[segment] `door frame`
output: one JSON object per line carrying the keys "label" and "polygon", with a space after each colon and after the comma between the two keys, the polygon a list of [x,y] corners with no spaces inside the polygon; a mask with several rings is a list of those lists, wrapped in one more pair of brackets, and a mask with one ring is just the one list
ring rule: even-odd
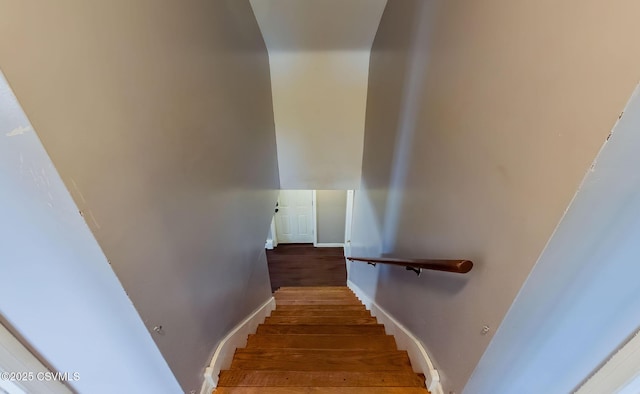
{"label": "door frame", "polygon": [[624,345],[600,368],[575,392],[578,394],[617,393],[633,382],[640,374],[640,332],[636,332],[632,338]]}
{"label": "door frame", "polygon": [[352,230],[353,218],[354,196],[354,190],[347,190],[347,194],[345,222],[345,233],[344,248],[345,256],[350,257],[351,255],[351,246]]}
{"label": "door frame", "polygon": [[271,250],[277,247],[278,243],[276,230],[275,225],[275,212],[271,219],[269,234],[267,239],[265,243],[265,249]]}
{"label": "door frame", "polygon": [[73,392],[58,380],[37,378],[43,374],[52,372],[22,343],[0,322],[0,371],[5,372],[14,372],[33,373],[24,381],[15,383],[8,380],[0,380],[0,387],[11,393],[14,392],[18,393],[33,392],[52,394],[70,394]]}
{"label": "door frame", "polygon": [[271,225],[270,223],[270,229],[272,237],[271,239],[272,243],[272,247],[276,247],[278,246],[278,242],[276,229],[275,224],[275,212],[273,217],[272,215]]}
{"label": "door frame", "polygon": [[326,244],[320,244],[318,243],[317,214],[317,190],[313,188],[312,193],[312,225],[313,239],[313,243],[314,247],[322,247]]}

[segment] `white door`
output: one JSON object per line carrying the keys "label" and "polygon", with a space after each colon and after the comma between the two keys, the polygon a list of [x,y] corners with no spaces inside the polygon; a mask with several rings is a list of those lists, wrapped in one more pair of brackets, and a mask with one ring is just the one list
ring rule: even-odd
{"label": "white door", "polygon": [[276,230],[278,243],[314,243],[314,231],[312,199],[312,190],[281,190],[278,203],[278,211],[275,215],[276,221]]}

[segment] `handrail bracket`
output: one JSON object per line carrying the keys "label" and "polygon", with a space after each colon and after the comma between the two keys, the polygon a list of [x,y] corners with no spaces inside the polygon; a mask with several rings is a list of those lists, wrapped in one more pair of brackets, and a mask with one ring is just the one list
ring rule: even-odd
{"label": "handrail bracket", "polygon": [[422,272],[422,268],[418,267],[418,268],[411,266],[406,266],[405,269],[409,271],[412,271],[416,273],[418,277],[420,276]]}

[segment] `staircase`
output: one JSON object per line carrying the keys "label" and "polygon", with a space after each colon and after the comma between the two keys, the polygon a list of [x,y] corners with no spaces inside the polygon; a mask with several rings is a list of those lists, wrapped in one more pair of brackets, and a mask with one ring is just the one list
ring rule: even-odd
{"label": "staircase", "polygon": [[384,327],[377,322],[347,287],[285,287],[275,291],[276,309],[257,329],[257,333],[249,336],[246,348],[236,350],[230,369],[221,371],[217,389],[213,393],[258,394],[331,393],[362,394],[391,393],[428,394],[424,384],[424,377],[413,372],[406,352],[397,350],[394,338],[385,334]]}

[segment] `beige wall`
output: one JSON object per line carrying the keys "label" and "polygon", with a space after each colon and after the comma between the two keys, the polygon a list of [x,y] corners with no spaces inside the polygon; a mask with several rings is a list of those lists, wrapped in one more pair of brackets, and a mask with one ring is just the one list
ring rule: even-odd
{"label": "beige wall", "polygon": [[201,389],[202,373],[216,345],[224,334],[271,295],[263,246],[279,187],[267,52],[248,1],[224,0],[87,2],[70,0],[56,3],[0,2],[0,66],[115,272],[148,329],[161,324],[165,335],[152,335],[185,392]]}
{"label": "beige wall", "polygon": [[[477,263],[473,271],[465,276],[433,272],[416,277],[400,269],[352,264],[349,276],[425,343],[443,375],[446,390],[461,391],[546,243],[640,76],[640,52],[635,50],[640,29],[635,17],[640,8],[636,2],[623,0],[605,3],[597,1],[539,2],[515,1],[463,2],[389,0],[372,50],[365,136],[362,190],[355,193],[353,255],[389,253],[399,256],[443,258],[471,258]],[[491,326],[490,335],[480,335],[483,324]]]}
{"label": "beige wall", "polygon": [[[129,392],[180,393],[180,387],[95,239],[5,79],[0,72],[0,186],[0,329],[5,327],[12,331],[21,342],[53,371],[78,373],[80,378],[66,383],[77,393],[106,394]],[[28,393],[42,393],[47,382],[39,382],[35,379],[20,386]],[[12,372],[6,358],[9,348],[4,335],[0,334],[2,368]],[[23,365],[19,371],[37,373],[33,368]]]}
{"label": "beige wall", "polygon": [[249,0],[253,9],[269,51],[317,51],[334,50],[345,51],[364,50],[369,52],[383,11],[388,0]]}
{"label": "beige wall", "polygon": [[318,243],[344,243],[345,237],[346,205],[347,190],[316,190],[317,230],[318,232],[317,237]]}
{"label": "beige wall", "polygon": [[[637,332],[640,325],[640,290],[637,279],[640,275],[640,171],[640,94],[637,86],[620,118],[600,151],[543,251],[465,387],[465,393],[574,393],[584,380],[594,372]],[[594,394],[637,391],[628,386],[621,390],[601,387],[588,391]],[[637,368],[637,364],[627,361],[625,367]]]}
{"label": "beige wall", "polygon": [[353,189],[360,183],[370,49],[386,0],[252,0],[251,3],[269,52],[280,178],[282,189]]}
{"label": "beige wall", "polygon": [[278,52],[270,51],[271,76],[281,185],[285,189],[340,189],[355,188],[360,181],[363,143],[369,57],[369,51],[322,51]]}

